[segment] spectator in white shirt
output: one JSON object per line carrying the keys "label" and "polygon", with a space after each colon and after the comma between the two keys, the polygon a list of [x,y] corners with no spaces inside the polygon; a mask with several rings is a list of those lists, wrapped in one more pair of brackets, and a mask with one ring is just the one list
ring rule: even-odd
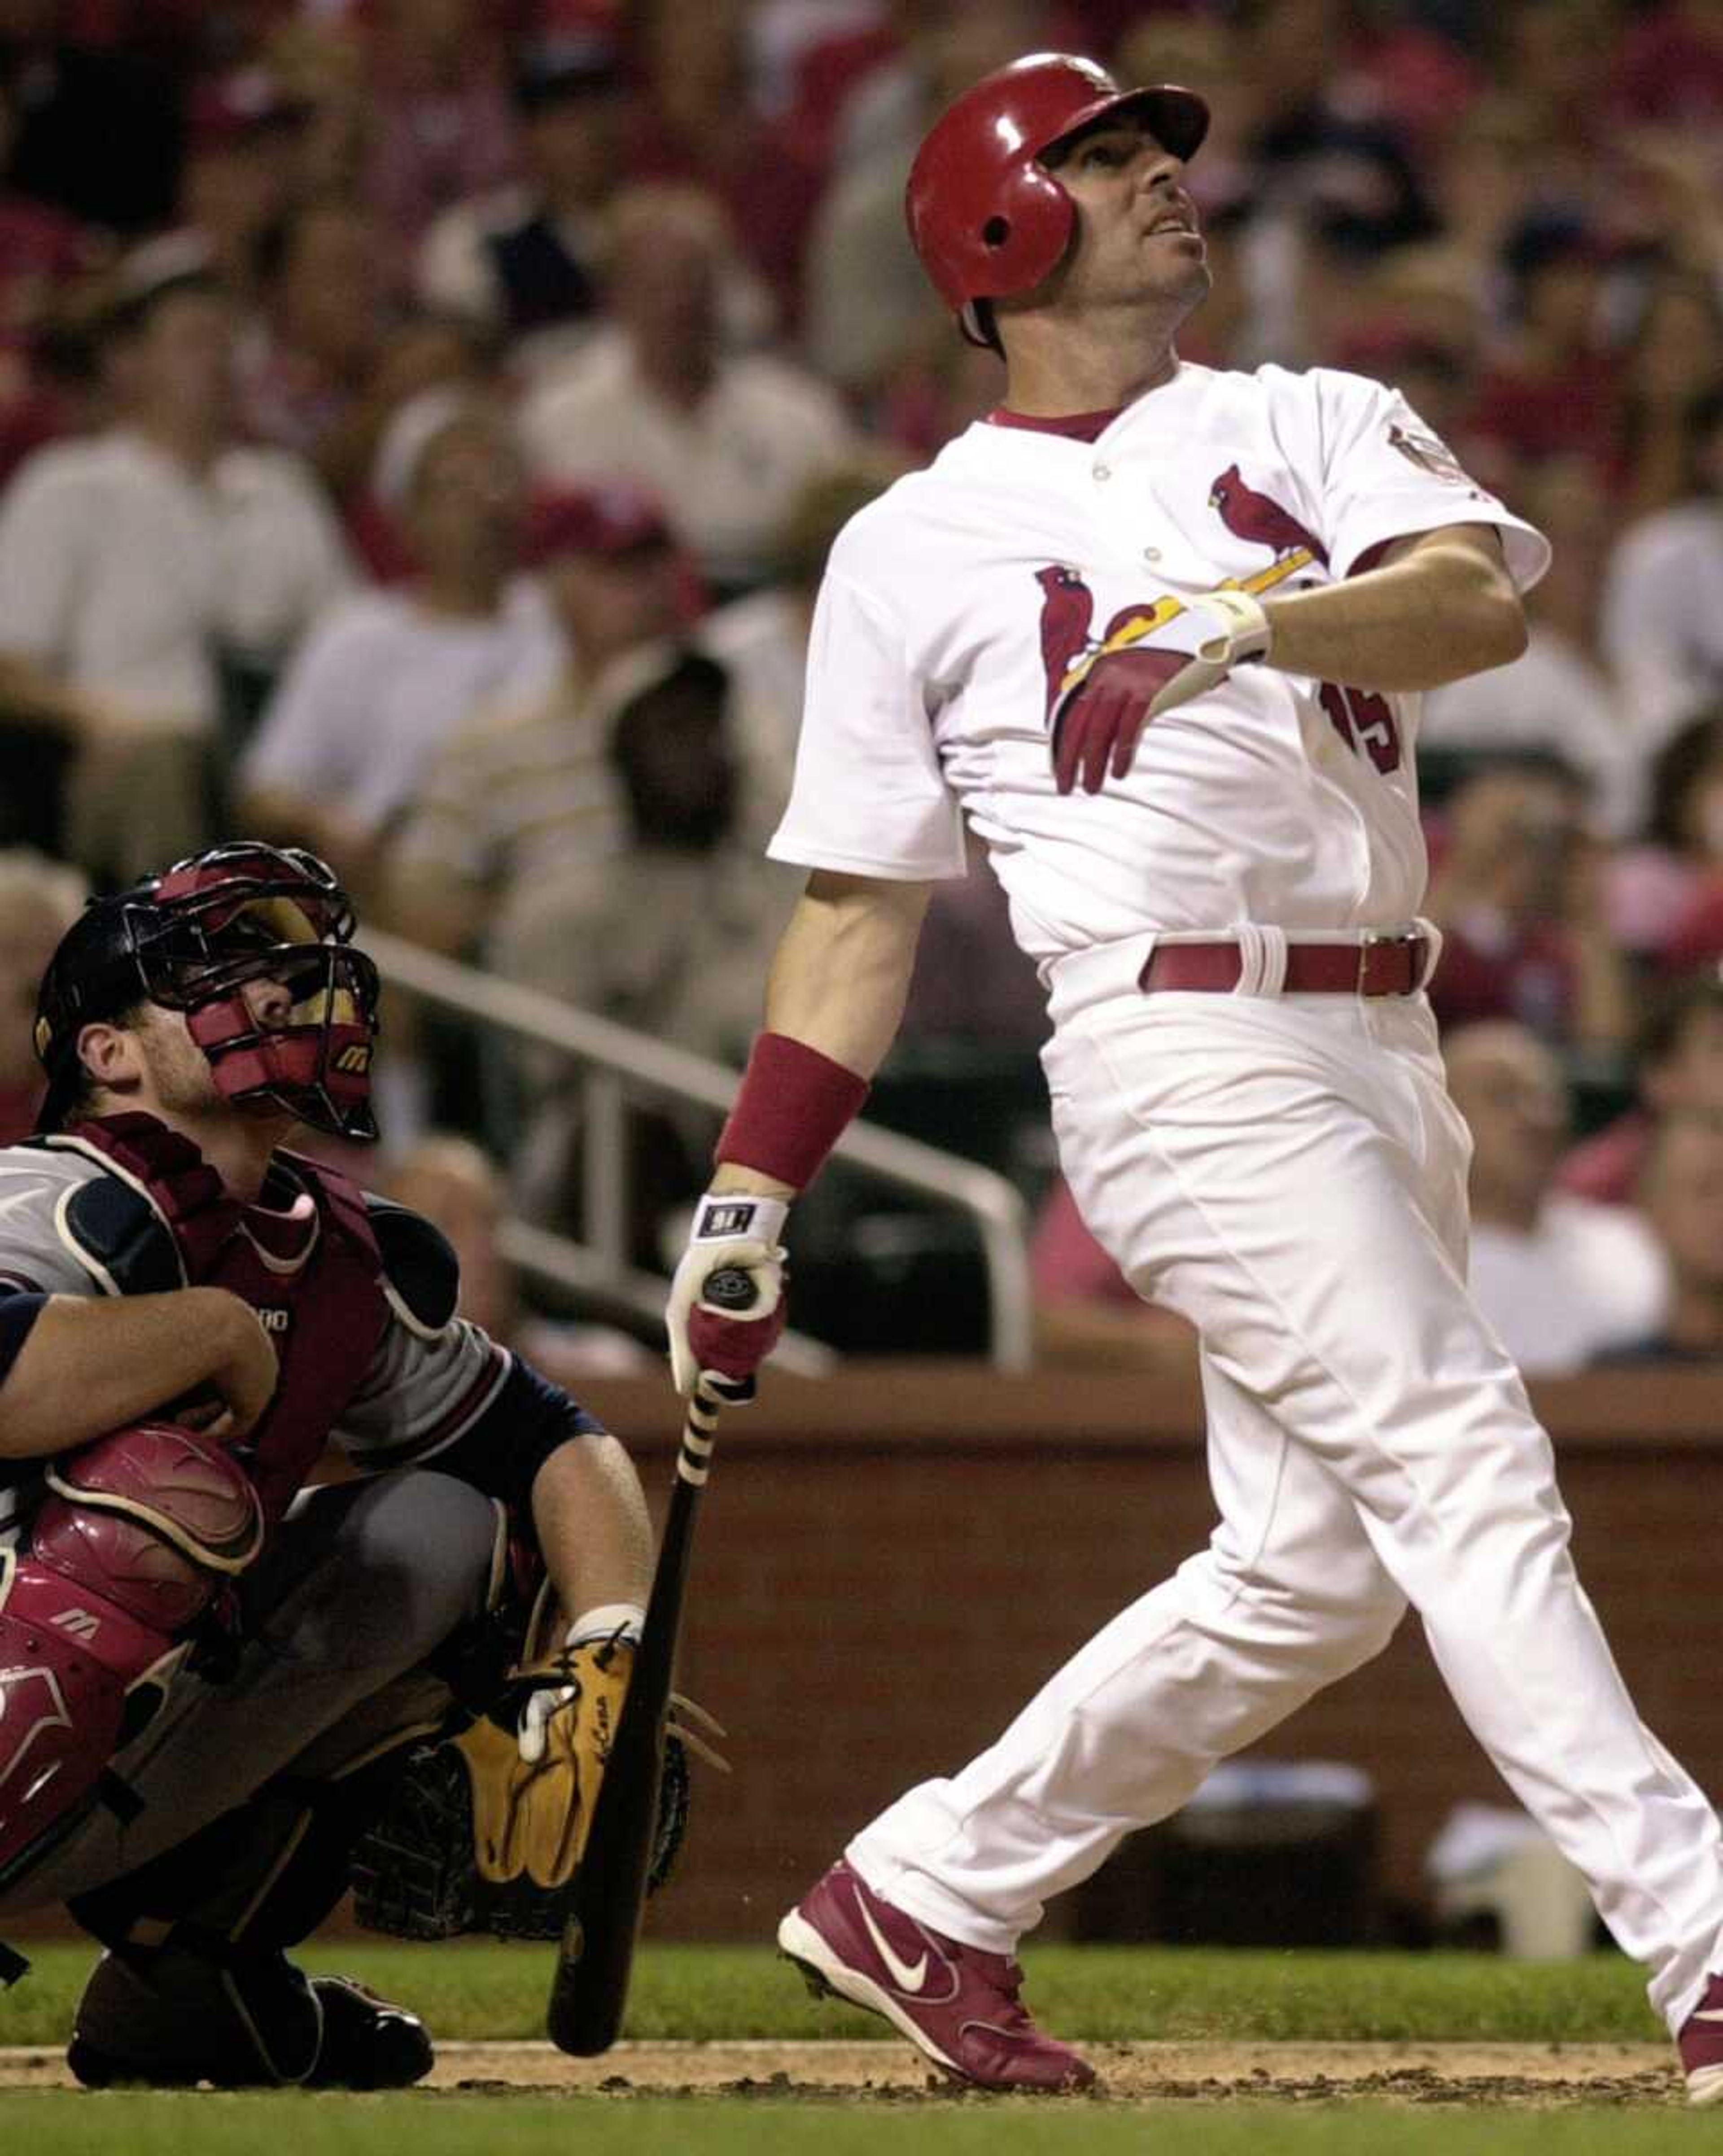
{"label": "spectator in white shirt", "polygon": [[643,644],[660,645],[679,626],[679,561],[659,506],[639,490],[618,484],[544,495],[533,506],[526,547],[563,631],[567,665],[546,695],[475,711],[440,743],[390,842],[384,868],[386,914],[418,942],[449,953],[484,956],[500,908],[515,894],[540,891],[625,850],[628,836],[626,808],[609,754],[610,706],[594,694],[613,662]]}
{"label": "spectator in white shirt", "polygon": [[1469,1279],[1474,1295],[1525,1375],[1569,1374],[1612,1349],[1657,1330],[1667,1291],[1667,1271],[1649,1229],[1637,1214],[1569,1195],[1555,1186],[1570,1123],[1567,1090],[1556,1057],[1529,1029],[1509,1021],[1489,1021],[1462,1028],[1446,1039],[1444,1053],[1451,1096],[1471,1131],[1474,1147],[1469,1179],[1472,1224]]}
{"label": "spectator in white shirt", "polygon": [[66,843],[81,865],[101,877],[126,880],[208,842],[222,757],[224,690],[274,670],[315,614],[346,589],[351,574],[336,524],[300,460],[278,450],[241,445],[232,429],[233,308],[201,242],[184,234],[148,244],[122,264],[104,359],[116,419],[95,436],[50,444],[25,461],[0,504],[0,691],[12,711],[65,727],[79,745]]}
{"label": "spectator in white shirt", "polygon": [[854,447],[854,434],[838,398],[813,377],[781,358],[725,350],[721,289],[728,251],[720,212],[710,197],[695,190],[644,186],[618,199],[613,213],[612,272],[614,326],[597,332],[578,355],[546,377],[522,413],[523,437],[534,475],[548,483],[572,485],[597,476],[628,476],[664,501],[676,532],[720,596],[759,584],[770,572],[772,546],[800,488],[818,472],[845,460]]}
{"label": "spectator in white shirt", "polygon": [[372,491],[399,519],[418,569],[407,586],[362,594],[331,611],[307,641],[276,695],[242,768],[242,822],[261,835],[310,846],[333,863],[351,890],[369,890],[381,847],[439,744],[469,716],[497,700],[548,687],[562,665],[562,643],[540,586],[515,573],[524,510],[521,478],[503,411],[484,398],[454,387],[424,391],[395,415],[379,449]]}
{"label": "spectator in white shirt", "polygon": [[1600,598],[1610,526],[1608,502],[1592,460],[1575,456],[1553,459],[1527,472],[1524,482],[1525,512],[1552,541],[1551,568],[1526,598],[1530,642],[1520,659],[1427,693],[1419,731],[1420,752],[1431,749],[1493,755],[1508,750],[1546,751],[1570,762],[1587,781],[1592,819],[1602,832],[1618,839],[1638,828],[1647,807],[1647,773],[1638,741],[1600,650]]}
{"label": "spectator in white shirt", "polygon": [[1603,636],[1631,726],[1648,761],[1698,708],[1723,700],[1723,389],[1697,400],[1689,418],[1690,480],[1683,500],[1629,527],[1614,550],[1604,594]]}

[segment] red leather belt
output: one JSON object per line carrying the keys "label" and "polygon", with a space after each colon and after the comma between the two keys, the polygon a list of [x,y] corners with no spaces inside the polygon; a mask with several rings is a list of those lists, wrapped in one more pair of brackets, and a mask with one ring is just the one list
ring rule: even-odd
{"label": "red leather belt", "polygon": [[[1422,987],[1428,954],[1428,938],[1416,933],[1391,936],[1366,936],[1353,942],[1289,942],[1282,993],[1352,993],[1368,998],[1412,995]],[[1227,993],[1238,988],[1244,963],[1236,942],[1163,942],[1155,949],[1139,977],[1138,987],[1146,993],[1172,990]]]}

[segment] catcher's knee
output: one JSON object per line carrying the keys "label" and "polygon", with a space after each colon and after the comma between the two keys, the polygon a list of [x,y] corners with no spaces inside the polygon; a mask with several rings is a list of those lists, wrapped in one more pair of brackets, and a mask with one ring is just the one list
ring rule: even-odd
{"label": "catcher's knee", "polygon": [[403,1670],[428,1659],[462,1626],[482,1616],[495,1596],[506,1541],[502,1507],[469,1485],[431,1470],[418,1470],[383,1477],[363,1486],[339,1537],[342,1563],[336,1577],[354,1620],[362,1624],[373,1604],[379,1633],[389,1641],[392,1661]]}
{"label": "catcher's knee", "polygon": [[249,1476],[225,1448],[197,1433],[166,1423],[141,1422],[56,1459],[45,1473],[49,1494],[36,1512],[22,1549],[0,1552],[0,1894],[18,1884],[48,1851],[67,1837],[100,1796],[122,1814],[136,1803],[107,1771],[107,1763],[155,1714],[197,1628],[224,1588],[254,1561],[264,1533],[262,1508]]}

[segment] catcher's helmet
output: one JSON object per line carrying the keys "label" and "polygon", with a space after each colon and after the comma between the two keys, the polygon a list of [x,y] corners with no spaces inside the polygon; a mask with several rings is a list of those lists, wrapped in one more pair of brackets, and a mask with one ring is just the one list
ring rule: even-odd
{"label": "catcher's helmet", "polygon": [[[186,1013],[190,1035],[208,1060],[218,1091],[240,1108],[284,1110],[316,1128],[362,1141],[377,1135],[368,1099],[379,989],[372,961],[350,946],[356,919],[346,894],[326,865],[310,852],[240,841],[207,850],[120,894],[93,900],[61,940],[40,983],[33,1044],[50,1081],[36,1127],[46,1132],[59,1129],[81,1082],[78,1043],[83,1027],[147,1002]],[[246,983],[264,976],[285,984],[294,998],[285,1024],[269,1029],[258,1024],[242,992]]]}
{"label": "catcher's helmet", "polygon": [[972,343],[991,345],[972,315],[973,302],[1027,293],[1058,266],[1075,227],[1075,205],[1060,181],[1038,162],[1046,152],[1077,131],[1114,114],[1140,118],[1163,147],[1182,160],[1193,156],[1208,131],[1209,108],[1197,93],[1171,85],[1124,90],[1095,62],[1068,54],[1038,53],[986,75],[944,113],[920,144],[907,185],[905,206],[910,235],[924,268]]}

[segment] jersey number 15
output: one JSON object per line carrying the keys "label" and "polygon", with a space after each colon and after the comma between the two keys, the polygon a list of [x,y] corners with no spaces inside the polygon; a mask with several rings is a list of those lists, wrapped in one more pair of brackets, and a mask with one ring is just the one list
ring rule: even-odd
{"label": "jersey number 15", "polygon": [[1401,767],[1402,753],[1398,729],[1388,703],[1382,696],[1332,682],[1324,682],[1319,689],[1319,701],[1340,738],[1354,754],[1365,753],[1379,773],[1388,775]]}

